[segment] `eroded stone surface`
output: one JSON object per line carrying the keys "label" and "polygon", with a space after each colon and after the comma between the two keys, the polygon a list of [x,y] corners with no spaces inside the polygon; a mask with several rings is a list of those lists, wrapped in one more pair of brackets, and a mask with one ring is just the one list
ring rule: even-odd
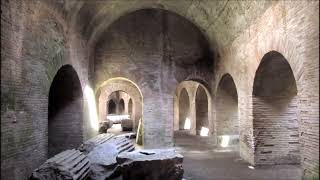
{"label": "eroded stone surface", "polygon": [[32,180],[75,180],[75,179],[79,180],[83,180],[87,178],[90,171],[90,162],[86,155],[85,155],[81,152],[78,150],[73,149],[71,150],[67,150],[60,153],[49,159],[42,165],[38,168],[34,170],[30,178]]}
{"label": "eroded stone surface", "polygon": [[143,179],[154,180],[160,180],[164,179],[169,180],[182,180],[184,170],[182,169],[183,156],[179,154],[173,149],[153,149],[149,150],[137,150],[132,152],[128,152],[122,153],[117,156],[117,161],[120,167],[123,180]]}

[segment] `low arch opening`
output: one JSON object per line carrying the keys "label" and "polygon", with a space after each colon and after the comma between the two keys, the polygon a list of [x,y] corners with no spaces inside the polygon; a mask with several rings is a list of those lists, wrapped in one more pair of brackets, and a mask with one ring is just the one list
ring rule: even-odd
{"label": "low arch opening", "polygon": [[256,72],[253,89],[253,122],[255,141],[255,164],[300,164],[300,154],[299,131],[297,88],[295,79],[291,68],[288,62],[283,55],[275,51],[272,51],[264,55]]}
{"label": "low arch opening", "polygon": [[181,91],[179,98],[179,130],[190,130],[191,126],[190,117],[189,118],[190,112],[190,107],[189,96],[187,91],[184,87]]}
{"label": "low arch opening", "polygon": [[217,133],[218,143],[221,147],[225,147],[237,145],[239,144],[239,126],[238,103],[238,96],[235,84],[233,79],[230,74],[225,74],[221,79],[219,83],[217,92],[216,101],[216,129]]}
{"label": "low arch opening", "polygon": [[198,86],[198,90],[197,88],[195,103],[196,103],[196,135],[207,136],[208,136],[209,131],[208,110],[208,99],[207,94],[205,90],[202,86]]}
{"label": "low arch opening", "polygon": [[77,148],[83,141],[83,95],[81,86],[80,81],[76,72],[71,65],[63,65],[58,71],[54,78],[50,88],[49,94],[48,117],[48,158],[49,158],[67,149]]}

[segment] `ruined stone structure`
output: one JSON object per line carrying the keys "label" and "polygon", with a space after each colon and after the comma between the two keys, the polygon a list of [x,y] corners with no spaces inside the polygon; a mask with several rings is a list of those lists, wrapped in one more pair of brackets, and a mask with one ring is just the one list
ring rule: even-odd
{"label": "ruined stone structure", "polygon": [[[137,130],[141,119],[143,149],[162,149],[178,147],[181,139],[174,134],[183,132],[189,139],[208,146],[206,152],[232,144],[237,147],[236,155],[249,165],[254,166],[258,177],[276,177],[266,175],[267,171],[257,170],[260,165],[273,166],[289,165],[298,169],[300,173],[295,179],[308,179],[318,175],[319,162],[319,0],[290,1],[286,0],[276,1],[254,0],[235,1],[193,0],[60,0],[1,0],[1,179],[15,180],[28,179],[33,171],[48,159],[65,150],[74,149],[87,140],[99,134],[99,122],[103,121],[109,113],[129,114],[133,121],[133,130]],[[188,161],[188,154],[183,154],[186,159],[182,163],[194,163],[194,168],[184,169],[185,174],[205,180],[191,169],[201,169],[201,163],[194,161]],[[208,170],[204,173],[214,172],[218,176],[217,171]]]}

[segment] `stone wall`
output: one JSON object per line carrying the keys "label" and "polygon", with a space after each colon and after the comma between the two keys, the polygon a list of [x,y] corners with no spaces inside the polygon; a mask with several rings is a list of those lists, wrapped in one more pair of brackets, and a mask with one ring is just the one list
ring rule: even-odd
{"label": "stone wall", "polygon": [[279,97],[253,97],[253,106],[254,110],[253,114],[254,120],[253,124],[254,128],[255,144],[255,165],[261,165],[286,164],[300,164],[300,154],[299,131],[299,123],[297,117],[297,98]]}
{"label": "stone wall", "polygon": [[[83,49],[84,45],[78,35],[69,28],[69,32],[73,35],[66,37],[67,25],[56,7],[51,7],[43,1],[23,0],[13,0],[8,1],[2,0],[1,3],[1,179],[27,179],[33,170],[40,165],[47,159],[48,153],[48,101],[49,89],[54,76],[61,66],[67,64],[71,64],[76,70],[83,89],[87,81],[86,65]],[[84,132],[85,139],[93,128],[86,126],[88,122],[84,122],[84,126],[78,131],[89,130]],[[75,48],[77,52],[75,56]]]}
{"label": "stone wall", "polygon": [[[221,59],[222,60],[217,66],[216,80],[220,79],[223,74],[228,73],[233,77],[237,88],[239,103],[240,133],[240,155],[249,162],[254,164],[255,160],[254,144],[256,139],[253,132],[253,90],[254,79],[256,71],[264,55],[271,51],[276,51],[282,54],[288,62],[293,72],[297,85],[298,118],[299,124],[299,140],[301,144],[301,162],[305,177],[309,176],[316,173],[319,163],[319,155],[318,151],[319,143],[319,44],[319,20],[318,16],[319,12],[319,1],[303,1],[295,2],[281,1],[274,4],[270,7],[235,39],[230,46],[224,48]],[[213,89],[217,89],[217,84],[215,84]]]}

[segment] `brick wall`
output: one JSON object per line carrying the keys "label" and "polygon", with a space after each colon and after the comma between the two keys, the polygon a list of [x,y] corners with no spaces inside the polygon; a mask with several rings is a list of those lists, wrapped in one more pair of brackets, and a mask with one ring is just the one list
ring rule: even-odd
{"label": "brick wall", "polygon": [[[276,51],[282,54],[288,62],[293,72],[297,87],[297,110],[299,126],[299,141],[301,144],[300,152],[302,168],[304,172],[304,177],[308,177],[315,173],[319,163],[319,155],[318,151],[319,145],[319,46],[319,20],[318,16],[319,12],[319,1],[312,1],[279,1],[271,5],[261,16],[256,19],[242,32],[235,38],[233,42],[222,50],[221,62],[217,64],[215,79],[219,80],[223,74],[228,73],[233,77],[236,85],[239,99],[240,137],[240,155],[249,162],[254,164],[255,144],[256,138],[253,131],[254,115],[254,102],[253,91],[255,74],[264,55],[272,51]],[[217,80],[212,89],[217,89]]]}
{"label": "brick wall", "polygon": [[[13,0],[8,1],[2,0],[1,3],[1,179],[27,179],[33,170],[39,166],[47,159],[48,147],[48,101],[49,89],[54,76],[61,66],[67,64],[71,64],[76,70],[83,88],[87,81],[86,69],[87,65],[84,61],[83,41],[69,28],[70,36],[66,37],[67,24],[60,15],[55,7],[50,7],[42,1],[26,0]],[[83,128],[85,128],[84,134],[87,135],[92,128],[85,122],[79,131],[83,132]],[[75,47],[78,51],[75,56]]]}
{"label": "brick wall", "polygon": [[255,165],[276,164],[300,164],[300,154],[299,131],[299,124],[297,116],[297,98],[291,97],[253,97],[253,112],[254,120],[253,124],[254,128],[255,144]]}

